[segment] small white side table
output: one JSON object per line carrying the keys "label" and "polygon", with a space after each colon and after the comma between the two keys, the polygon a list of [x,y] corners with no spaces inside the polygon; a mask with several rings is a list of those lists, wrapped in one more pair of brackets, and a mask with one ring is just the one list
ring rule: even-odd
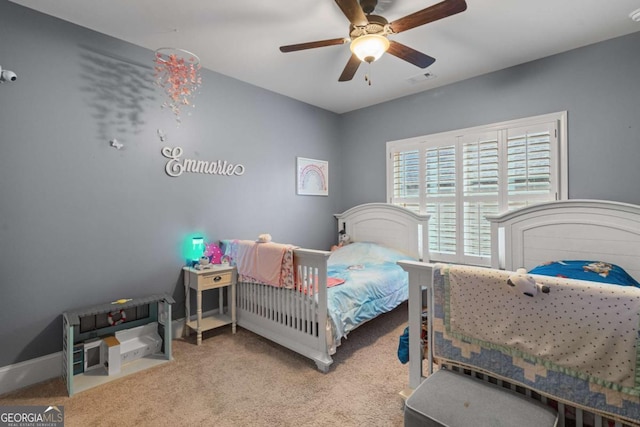
{"label": "small white side table", "polygon": [[[199,269],[183,266],[184,274],[185,298],[185,335],[189,336],[191,328],[197,332],[197,345],[202,344],[202,332],[222,326],[232,324],[232,333],[236,334],[236,290],[237,272],[235,267],[215,265],[210,268],[204,269]],[[202,292],[208,290],[219,289],[219,312],[202,318]],[[196,319],[191,321],[190,304],[190,289],[196,290],[197,296],[197,302]],[[224,307],[223,288],[229,287],[227,312],[225,314]]]}

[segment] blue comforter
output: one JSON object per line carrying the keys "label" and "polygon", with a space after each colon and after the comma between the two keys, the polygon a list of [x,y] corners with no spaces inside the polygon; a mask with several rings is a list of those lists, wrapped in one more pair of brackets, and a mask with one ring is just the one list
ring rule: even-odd
{"label": "blue comforter", "polygon": [[383,313],[390,311],[408,298],[408,282],[407,273],[395,262],[414,258],[397,251],[374,243],[356,242],[343,247],[332,253],[328,261],[328,277],[343,279],[345,283],[328,288],[328,309],[334,328],[334,338],[338,341],[359,325]]}

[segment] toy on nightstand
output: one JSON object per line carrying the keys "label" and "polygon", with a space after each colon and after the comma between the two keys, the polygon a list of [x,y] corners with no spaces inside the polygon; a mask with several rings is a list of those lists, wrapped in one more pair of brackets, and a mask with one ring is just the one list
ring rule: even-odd
{"label": "toy on nightstand", "polygon": [[212,264],[221,264],[222,253],[221,249],[217,244],[213,243],[207,243],[205,246],[204,256],[208,258]]}
{"label": "toy on nightstand", "polygon": [[202,256],[200,257],[197,265],[195,265],[195,268],[201,270],[205,269],[212,268],[214,264],[221,264],[222,252],[220,248],[217,244],[213,243],[206,243],[204,252]]}

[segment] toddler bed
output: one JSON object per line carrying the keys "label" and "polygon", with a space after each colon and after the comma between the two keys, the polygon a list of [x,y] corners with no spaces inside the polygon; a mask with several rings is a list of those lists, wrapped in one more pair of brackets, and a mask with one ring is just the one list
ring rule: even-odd
{"label": "toddler bed", "polygon": [[[427,215],[419,215],[400,207],[383,203],[369,203],[357,206],[337,215],[339,231],[348,233],[351,243],[333,252],[299,248],[289,245],[232,240],[223,241],[224,252],[237,264],[239,276],[237,287],[237,324],[242,327],[288,348],[314,361],[319,370],[326,373],[333,361],[331,356],[342,339],[358,326],[380,314],[391,310],[408,298],[408,284],[407,273],[395,263],[402,259],[420,260],[428,244]],[[268,259],[283,261],[276,265]],[[280,255],[272,256],[276,250]]]}
{"label": "toddler bed", "polygon": [[[560,416],[560,425],[640,425],[640,290],[635,279],[640,278],[640,206],[613,202],[585,200],[570,200],[540,204],[491,218],[493,233],[493,268],[486,268],[402,261],[398,263],[409,272],[410,288],[409,305],[410,387],[415,389],[423,379],[419,337],[423,286],[427,287],[429,311],[428,332],[427,371],[432,372],[434,358],[442,366],[460,370],[476,377],[514,389],[556,407]],[[519,267],[525,267],[538,284],[549,286],[549,294],[539,293],[532,297],[514,291],[506,282]],[[617,276],[616,284],[603,282],[605,276]]]}

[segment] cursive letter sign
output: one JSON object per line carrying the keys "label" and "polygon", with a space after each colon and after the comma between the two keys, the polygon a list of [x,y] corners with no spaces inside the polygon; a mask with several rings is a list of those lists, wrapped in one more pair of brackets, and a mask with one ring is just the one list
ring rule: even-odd
{"label": "cursive letter sign", "polygon": [[164,147],[161,154],[169,159],[165,166],[165,172],[172,177],[178,177],[184,172],[199,173],[229,176],[234,175],[239,176],[244,174],[245,169],[242,164],[232,164],[222,160],[212,161],[205,161],[189,159],[179,160],[183,152],[182,147],[169,148],[171,147]]}

